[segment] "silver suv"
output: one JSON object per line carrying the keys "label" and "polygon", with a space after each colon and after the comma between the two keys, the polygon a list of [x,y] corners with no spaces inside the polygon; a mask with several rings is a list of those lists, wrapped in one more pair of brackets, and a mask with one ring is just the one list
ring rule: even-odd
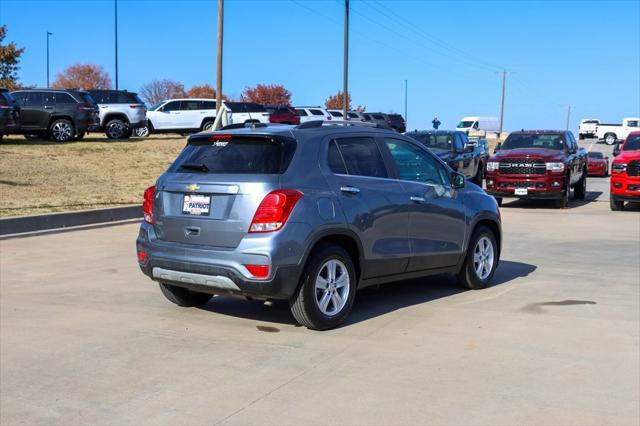
{"label": "silver suv", "polygon": [[125,139],[130,137],[135,129],[147,127],[146,107],[143,101],[139,98],[137,94],[132,92],[112,90],[90,90],[89,92],[99,106],[100,130],[103,130],[109,139]]}
{"label": "silver suv", "polygon": [[468,182],[415,140],[389,130],[347,124],[331,125],[318,121],[297,126],[279,125],[203,133],[189,137],[187,145],[171,166],[144,195],[144,219],[136,242],[139,266],[146,275],[159,282],[163,295],[178,306],[196,306],[206,304],[214,294],[235,294],[254,299],[289,299],[292,314],[299,323],[311,329],[330,329],[340,324],[351,311],[357,289],[377,284],[441,273],[453,273],[466,288],[477,289],[487,287],[498,265],[501,242],[501,223],[497,202],[476,185]]}

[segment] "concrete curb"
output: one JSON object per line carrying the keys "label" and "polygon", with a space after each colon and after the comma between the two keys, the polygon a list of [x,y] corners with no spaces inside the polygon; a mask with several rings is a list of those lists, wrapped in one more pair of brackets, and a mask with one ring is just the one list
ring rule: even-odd
{"label": "concrete curb", "polygon": [[56,213],[42,215],[26,216],[4,218],[0,219],[0,235],[10,235],[38,231],[71,227],[108,222],[122,221],[124,220],[142,218],[142,210],[140,205],[132,205],[130,206],[79,211]]}

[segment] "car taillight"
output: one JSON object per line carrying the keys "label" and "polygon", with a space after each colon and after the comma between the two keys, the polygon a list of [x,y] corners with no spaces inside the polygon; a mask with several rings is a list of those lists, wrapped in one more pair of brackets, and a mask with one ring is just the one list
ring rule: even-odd
{"label": "car taillight", "polygon": [[140,105],[133,104],[128,106],[133,109],[142,109],[146,107],[144,105]]}
{"label": "car taillight", "polygon": [[156,186],[149,186],[144,192],[143,211],[145,223],[146,222],[151,224],[155,223],[155,219],[153,209],[153,204],[155,196],[155,192]]}
{"label": "car taillight", "polygon": [[83,105],[79,105],[78,108],[80,110],[92,110],[95,109],[91,106]]}
{"label": "car taillight", "polygon": [[291,212],[300,198],[304,195],[302,192],[292,189],[282,189],[273,191],[266,195],[258,207],[255,213],[249,229],[249,233],[269,232],[276,231],[282,228],[286,222]]}

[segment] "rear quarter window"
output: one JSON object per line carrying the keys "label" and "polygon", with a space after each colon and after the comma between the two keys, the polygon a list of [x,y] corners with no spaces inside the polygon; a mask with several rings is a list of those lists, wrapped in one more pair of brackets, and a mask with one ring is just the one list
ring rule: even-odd
{"label": "rear quarter window", "polygon": [[312,115],[323,116],[324,114],[321,110],[315,109],[309,109]]}
{"label": "rear quarter window", "polygon": [[201,164],[206,167],[199,171],[207,173],[230,174],[280,174],[286,171],[296,147],[294,140],[284,139],[260,138],[239,136],[230,138],[213,139],[209,137],[205,139],[192,139],[169,169],[170,172],[186,172],[193,173]]}

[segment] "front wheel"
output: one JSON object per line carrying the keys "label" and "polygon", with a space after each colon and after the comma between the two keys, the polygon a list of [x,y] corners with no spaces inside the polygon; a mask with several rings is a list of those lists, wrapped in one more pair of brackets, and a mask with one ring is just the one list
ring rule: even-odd
{"label": "front wheel", "polygon": [[484,176],[484,167],[481,162],[478,166],[478,168],[476,173],[472,180],[472,182],[481,187],[483,182]]}
{"label": "front wheel", "polygon": [[214,125],[214,121],[206,121],[202,126],[202,131],[208,132],[213,130]]}
{"label": "front wheel", "polygon": [[149,128],[150,127],[145,126],[144,127],[136,128],[134,131],[135,136],[138,137],[144,138],[148,137],[150,133]]}
{"label": "front wheel", "polygon": [[350,256],[342,247],[335,245],[324,245],[312,253],[304,270],[298,290],[290,301],[290,305],[292,313],[297,322],[310,329],[323,330],[334,328],[344,321],[351,309],[354,301],[357,282],[354,265]]}
{"label": "front wheel", "polygon": [[67,142],[73,139],[75,135],[75,130],[72,122],[66,119],[58,119],[53,122],[50,127],[50,136],[54,141],[59,142]]}
{"label": "front wheel", "polygon": [[497,267],[499,259],[499,255],[496,241],[496,237],[490,229],[484,226],[480,226],[473,234],[468,247],[465,261],[461,270],[457,277],[460,284],[464,287],[470,289],[479,289],[486,288],[493,276]]}
{"label": "front wheel", "polygon": [[159,283],[162,294],[170,301],[179,306],[184,307],[194,307],[203,305],[209,301],[213,297],[211,294],[196,292],[185,288],[163,283]]}
{"label": "front wheel", "polygon": [[568,182],[569,182],[568,177],[567,179],[567,183],[565,188],[562,193],[561,198],[557,200],[556,201],[555,203],[557,208],[559,208],[563,209],[568,208],[569,202],[569,194],[570,190]]}
{"label": "front wheel", "polygon": [[620,201],[615,199],[613,195],[610,194],[610,209],[613,211],[622,211],[624,208],[624,201]]}
{"label": "front wheel", "polygon": [[587,174],[586,170],[585,170],[581,179],[575,187],[574,190],[574,196],[576,199],[583,200],[585,199],[587,190]]}

